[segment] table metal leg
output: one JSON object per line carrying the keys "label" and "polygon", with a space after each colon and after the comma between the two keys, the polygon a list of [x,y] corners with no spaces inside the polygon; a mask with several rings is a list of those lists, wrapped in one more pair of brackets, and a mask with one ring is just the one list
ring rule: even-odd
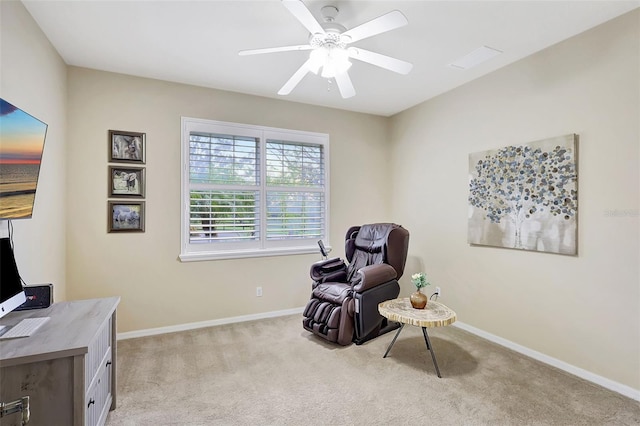
{"label": "table metal leg", "polygon": [[388,347],[383,357],[384,358],[386,358],[389,352],[394,344],[396,340],[403,328],[405,324],[401,322],[400,327],[397,332],[392,341]]}
{"label": "table metal leg", "polygon": [[427,348],[431,353],[432,358],[437,374],[437,375],[440,379],[442,377],[439,370],[436,359],[434,351],[427,333],[426,327],[422,327],[423,334],[425,339],[425,341]]}

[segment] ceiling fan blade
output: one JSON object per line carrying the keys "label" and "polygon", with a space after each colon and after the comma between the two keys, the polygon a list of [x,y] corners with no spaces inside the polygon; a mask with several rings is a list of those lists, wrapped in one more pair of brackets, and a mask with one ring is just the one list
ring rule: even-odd
{"label": "ceiling fan blade", "polygon": [[290,94],[293,89],[297,86],[310,70],[310,66],[309,65],[311,60],[309,58],[292,76],[283,86],[278,92],[279,95],[286,95]]}
{"label": "ceiling fan blade", "polygon": [[409,73],[413,66],[411,63],[394,58],[359,48],[352,47],[348,49],[350,57],[394,72],[405,75]]}
{"label": "ceiling fan blade", "polygon": [[268,48],[247,50],[243,50],[238,52],[239,55],[242,56],[260,54],[281,52],[288,51],[298,51],[311,50],[313,46],[307,45],[296,45],[294,46],[288,46]]}
{"label": "ceiling fan blade", "polygon": [[325,32],[324,30],[301,0],[282,0],[283,5],[304,25],[311,34],[319,33],[324,34]]}
{"label": "ceiling fan blade", "polygon": [[355,96],[355,90],[351,80],[347,71],[342,73],[338,74],[334,77],[342,97],[343,99],[349,98]]}
{"label": "ceiling fan blade", "polygon": [[393,11],[355,27],[341,34],[343,38],[350,37],[349,43],[354,42],[382,33],[407,25],[409,20],[398,10]]}

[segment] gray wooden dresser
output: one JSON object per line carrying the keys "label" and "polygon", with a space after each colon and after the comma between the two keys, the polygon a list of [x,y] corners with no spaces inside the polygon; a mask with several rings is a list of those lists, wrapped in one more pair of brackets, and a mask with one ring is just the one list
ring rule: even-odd
{"label": "gray wooden dresser", "polygon": [[[10,313],[0,320],[0,325],[12,325],[24,318],[49,316],[50,320],[29,337],[9,340],[0,340],[0,402],[9,402],[28,395],[30,400],[31,419],[28,426],[51,425],[104,425],[109,411],[116,408],[116,308],[120,301],[119,297],[54,303],[50,308]],[[0,426],[20,425],[21,416],[14,414],[0,419]]]}

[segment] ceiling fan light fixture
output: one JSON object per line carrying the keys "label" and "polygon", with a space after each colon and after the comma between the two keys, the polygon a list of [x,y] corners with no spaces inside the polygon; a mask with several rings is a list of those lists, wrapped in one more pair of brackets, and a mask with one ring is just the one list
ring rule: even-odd
{"label": "ceiling fan light fixture", "polygon": [[321,76],[325,78],[332,78],[347,71],[351,66],[352,64],[349,60],[349,54],[346,49],[340,47],[323,45],[315,49],[310,53],[309,70],[317,75],[321,67],[322,69]]}
{"label": "ceiling fan light fixture", "polygon": [[324,47],[318,47],[310,52],[310,56],[309,67],[310,71],[314,73],[314,74],[318,74],[319,70],[328,60],[328,50]]}
{"label": "ceiling fan light fixture", "polygon": [[330,62],[323,66],[323,70],[321,76],[325,78],[333,78],[337,75],[345,73],[351,66],[351,62],[347,60],[348,61],[342,62]]}

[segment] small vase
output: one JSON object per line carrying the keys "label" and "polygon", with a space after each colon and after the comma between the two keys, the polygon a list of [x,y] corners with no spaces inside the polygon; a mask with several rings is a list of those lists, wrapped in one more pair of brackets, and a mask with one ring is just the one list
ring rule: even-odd
{"label": "small vase", "polygon": [[427,296],[420,292],[420,290],[417,290],[417,291],[411,294],[410,297],[410,301],[413,308],[418,309],[423,309],[426,307],[428,299]]}

